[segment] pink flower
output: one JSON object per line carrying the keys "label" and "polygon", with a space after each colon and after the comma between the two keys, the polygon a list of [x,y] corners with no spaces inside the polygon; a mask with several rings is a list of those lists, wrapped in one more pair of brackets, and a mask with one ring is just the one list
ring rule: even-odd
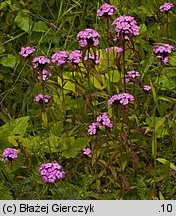
{"label": "pink flower", "polygon": [[[42,80],[46,81],[47,79],[48,81],[48,77],[51,76],[52,76],[52,74],[46,70],[43,70],[42,73]],[[36,78],[40,79],[39,72],[38,73],[38,77]]]}
{"label": "pink flower", "polygon": [[167,63],[168,61],[168,56],[174,49],[174,47],[168,44],[159,44],[155,45],[155,46],[153,50],[156,55],[157,58],[160,58],[163,63]]}
{"label": "pink flower", "polygon": [[169,3],[163,3],[165,4],[161,5],[159,9],[160,9],[160,12],[167,12],[173,8],[174,6],[174,4],[167,2]]}
{"label": "pink flower", "polygon": [[56,51],[55,54],[52,55],[51,62],[54,62],[52,63],[57,62],[58,62],[58,66],[60,66],[66,63],[67,60],[69,55],[69,52],[65,51]]}
{"label": "pink flower", "polygon": [[87,155],[91,154],[91,152],[90,148],[84,148],[83,150],[83,154]]}
{"label": "pink flower", "polygon": [[34,98],[34,102],[35,101],[39,103],[42,103],[44,101],[46,103],[48,103],[51,98],[50,96],[41,94],[39,94]]}
{"label": "pink flower", "polygon": [[4,148],[3,154],[3,158],[4,162],[7,162],[8,160],[12,160],[16,158],[17,158],[17,156],[18,150],[11,148],[6,148],[5,150]]}
{"label": "pink flower", "polygon": [[79,43],[81,47],[91,46],[94,45],[92,46],[97,46],[99,44],[99,40],[100,36],[98,32],[92,29],[86,29],[84,30],[79,32],[77,36],[77,38],[76,38]]}
{"label": "pink flower", "polygon": [[112,128],[113,126],[111,123],[110,118],[109,120],[108,114],[109,113],[105,112],[103,114],[98,116],[96,120],[96,122],[95,122],[90,125],[89,126],[88,133],[91,135],[95,135],[97,133],[97,129],[100,128],[102,128],[104,126],[107,128]]}
{"label": "pink flower", "polygon": [[127,93],[122,93],[115,95],[111,97],[108,101],[108,104],[113,105],[111,104],[118,103],[119,103],[123,105],[126,105],[130,102],[134,100],[134,96],[131,95]]}
{"label": "pink flower", "polygon": [[41,165],[38,170],[40,173],[40,175],[42,179],[45,183],[54,183],[58,180],[65,177],[65,172],[62,171],[62,166],[57,163],[49,163],[45,164],[45,163]]}
{"label": "pink flower", "polygon": [[72,52],[69,56],[68,61],[69,63],[73,63],[77,64],[81,61],[82,55],[82,51],[78,50],[76,50],[72,51]]}
{"label": "pink flower", "polygon": [[102,16],[112,16],[115,10],[118,10],[114,7],[116,6],[114,6],[106,3],[102,5],[97,12],[97,16],[101,17]]}
{"label": "pink flower", "polygon": [[133,81],[133,79],[140,76],[140,73],[134,70],[130,71],[128,71],[126,76],[125,77],[125,82],[127,83],[131,81]]}
{"label": "pink flower", "polygon": [[143,88],[143,90],[148,92],[149,91],[151,90],[151,87],[147,85],[144,85]]}
{"label": "pink flower", "polygon": [[40,67],[50,63],[50,60],[43,56],[37,56],[39,57],[35,57],[32,62],[34,63],[34,68]]}
{"label": "pink flower", "polygon": [[[115,25],[115,30],[117,33],[117,37],[120,37],[121,36],[125,38],[123,39],[130,40],[130,37],[134,36],[139,34],[139,27],[138,27],[136,22],[134,18],[134,17],[124,15],[117,18],[117,19],[113,21],[112,25]],[[117,40],[117,38],[114,39]]]}
{"label": "pink flower", "polygon": [[97,126],[99,126],[95,123],[91,123],[93,124],[89,125],[88,133],[91,135],[95,135],[97,131]]}
{"label": "pink flower", "polygon": [[35,48],[33,47],[28,47],[30,46],[21,48],[21,51],[19,53],[21,56],[26,57],[30,56],[35,50]]}
{"label": "pink flower", "polygon": [[98,127],[100,128],[104,126],[106,126],[108,128],[112,128],[112,125],[110,120],[108,116],[108,114],[109,113],[105,112],[103,114],[98,116],[96,120],[97,124],[98,122]]}

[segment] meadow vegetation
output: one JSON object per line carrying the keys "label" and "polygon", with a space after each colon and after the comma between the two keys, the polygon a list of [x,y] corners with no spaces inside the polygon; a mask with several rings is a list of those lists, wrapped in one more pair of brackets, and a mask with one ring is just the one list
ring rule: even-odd
{"label": "meadow vegetation", "polygon": [[129,1],[121,0],[94,1],[88,0],[24,0],[2,0],[0,4],[0,151],[2,160],[0,160],[0,199],[82,199],[110,200],[114,199],[133,200],[176,199],[176,81],[176,6],[173,1],[164,5],[164,0],[133,0]]}

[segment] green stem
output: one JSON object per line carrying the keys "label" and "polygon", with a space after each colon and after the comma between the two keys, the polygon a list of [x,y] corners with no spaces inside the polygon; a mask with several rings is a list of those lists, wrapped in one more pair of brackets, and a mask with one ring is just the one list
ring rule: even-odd
{"label": "green stem", "polygon": [[125,40],[124,38],[122,42],[123,48],[122,58],[123,60],[123,91],[126,92],[125,78]]}
{"label": "green stem", "polygon": [[168,28],[169,24],[168,26],[169,22],[169,20],[168,11],[166,14],[166,20],[167,18],[166,23],[166,27],[167,39],[169,39],[169,26]]}

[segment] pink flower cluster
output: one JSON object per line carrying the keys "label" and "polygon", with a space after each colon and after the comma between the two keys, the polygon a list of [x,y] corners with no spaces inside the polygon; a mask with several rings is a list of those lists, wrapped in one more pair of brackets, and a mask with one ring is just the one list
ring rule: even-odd
{"label": "pink flower cluster", "polygon": [[45,65],[50,63],[50,60],[47,58],[43,56],[39,56],[35,57],[32,61],[34,64],[34,68],[41,67],[42,66],[43,67]]}
{"label": "pink flower cluster", "polygon": [[96,58],[94,54],[90,54],[90,52],[88,56],[87,54],[84,58],[85,61],[89,60],[87,59],[93,60],[95,64],[97,64],[101,61],[100,60],[97,55]]}
{"label": "pink flower cluster", "polygon": [[21,48],[21,51],[19,53],[21,56],[26,57],[30,56],[35,50],[35,48],[33,47],[28,47],[30,46]]}
{"label": "pink flower cluster", "polygon": [[125,77],[125,82],[127,83],[131,81],[133,81],[133,79],[140,76],[140,73],[134,70],[130,71],[128,71],[126,76]]}
{"label": "pink flower cluster", "polygon": [[112,16],[115,10],[118,10],[114,7],[116,6],[114,6],[106,3],[102,5],[97,12],[97,16],[101,17],[102,16]]}
{"label": "pink flower cluster", "polygon": [[103,127],[104,126],[109,127],[107,128],[112,128],[112,125],[108,116],[108,114],[109,113],[105,112],[103,114],[98,116],[96,120],[96,121],[98,124],[99,128]]}
{"label": "pink flower cluster", "polygon": [[172,52],[174,49],[174,47],[168,44],[159,44],[155,45],[155,46],[153,50],[156,55],[156,57],[160,58],[163,63],[167,63],[168,61],[168,54]]}
{"label": "pink flower cluster", "polygon": [[46,103],[48,103],[51,98],[50,96],[41,94],[39,94],[34,98],[34,102],[35,101],[39,103],[42,103],[44,101]]}
{"label": "pink flower cluster", "polygon": [[109,120],[108,114],[109,113],[105,112],[103,114],[98,116],[95,123],[93,123],[90,125],[89,126],[88,132],[91,136],[92,135],[96,134],[98,128],[102,128],[104,126],[107,128],[112,128],[113,126],[111,123],[110,118]]}
{"label": "pink flower cluster", "polygon": [[57,62],[58,64],[58,66],[60,66],[66,63],[67,60],[69,55],[69,52],[65,51],[56,51],[55,54],[53,54],[51,58],[51,62],[54,62],[52,63]]}
{"label": "pink flower cluster", "polygon": [[160,12],[167,12],[173,8],[174,6],[174,4],[172,3],[167,2],[169,3],[163,3],[165,4],[161,5],[159,9],[160,9]]}
{"label": "pink flower cluster", "polygon": [[[46,81],[47,79],[48,81],[48,77],[53,75],[48,71],[46,70],[42,70],[42,80]],[[38,71],[38,77],[37,77],[40,81],[40,76]]]}
{"label": "pink flower cluster", "polygon": [[123,39],[130,40],[130,37],[134,36],[139,34],[139,27],[137,25],[136,20],[135,22],[134,17],[124,15],[117,18],[117,19],[113,21],[112,25],[113,25],[117,26],[115,28],[116,33],[117,31],[117,37],[123,36],[121,37],[125,38]]}
{"label": "pink flower cluster", "polygon": [[91,135],[92,135],[96,134],[98,125],[97,123],[91,123],[93,124],[89,125],[88,133]]}
{"label": "pink flower cluster", "polygon": [[97,46],[99,44],[99,40],[100,36],[98,32],[92,29],[86,29],[84,30],[79,32],[77,36],[77,38],[76,38],[79,43],[80,46],[83,47],[90,46],[94,45],[92,46]]}
{"label": "pink flower cluster", "polygon": [[76,50],[72,51],[72,52],[69,56],[68,61],[69,63],[73,63],[77,64],[81,61],[82,55],[82,51],[78,50]]}
{"label": "pink flower cluster", "polygon": [[17,158],[17,156],[18,150],[11,148],[6,148],[5,150],[4,148],[3,154],[3,158],[4,162],[7,162],[9,160],[14,160],[12,159]]}
{"label": "pink flower cluster", "polygon": [[39,167],[39,169],[40,175],[42,179],[45,183],[55,183],[56,181],[65,177],[65,172],[62,171],[62,166],[57,163],[45,163],[43,164]]}
{"label": "pink flower cluster", "polygon": [[108,104],[113,105],[111,104],[119,103],[123,105],[126,105],[130,102],[134,100],[134,96],[131,95],[127,93],[121,93],[116,95],[115,95],[111,97],[108,101]]}

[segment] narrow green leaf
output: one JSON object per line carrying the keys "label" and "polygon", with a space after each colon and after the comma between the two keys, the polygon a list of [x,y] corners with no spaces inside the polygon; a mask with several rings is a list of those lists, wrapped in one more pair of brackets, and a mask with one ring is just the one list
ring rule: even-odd
{"label": "narrow green leaf", "polygon": [[157,98],[161,100],[162,100],[169,102],[173,102],[171,100],[167,98],[162,96],[158,96]]}
{"label": "narrow green leaf", "polygon": [[158,121],[155,127],[156,132],[160,126],[166,121],[164,120],[167,120],[170,116],[171,115],[176,112],[176,111],[173,111],[171,112],[165,116],[160,120]]}
{"label": "narrow green leaf", "polygon": [[[167,160],[163,158],[157,158],[156,160],[164,164],[168,163],[168,160]],[[170,163],[170,168],[174,170],[175,172],[176,170],[176,165],[175,167],[174,163]]]}
{"label": "narrow green leaf", "polygon": [[122,162],[121,167],[121,171],[123,172],[124,171],[128,161],[126,160]]}
{"label": "narrow green leaf", "polygon": [[156,99],[157,101],[156,96],[155,88],[151,80],[150,79],[150,84],[152,91],[154,101],[156,104]]}
{"label": "narrow green leaf", "polygon": [[165,200],[164,196],[163,195],[160,190],[159,192],[159,199],[161,200]]}

